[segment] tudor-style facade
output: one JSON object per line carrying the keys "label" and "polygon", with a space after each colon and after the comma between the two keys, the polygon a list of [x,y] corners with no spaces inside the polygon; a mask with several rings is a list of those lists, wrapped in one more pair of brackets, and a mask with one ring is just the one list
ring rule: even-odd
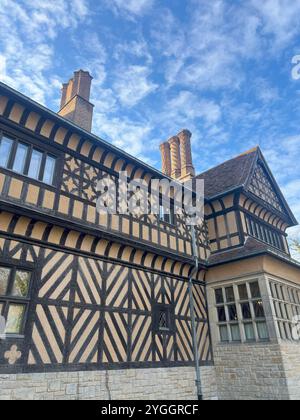
{"label": "tudor-style facade", "polygon": [[[190,150],[190,133],[186,130],[162,145],[164,175],[6,86],[0,85],[0,309],[6,321],[6,338],[0,340],[0,375],[7,374],[0,382],[0,397],[17,398],[117,398],[192,399],[196,396],[190,299],[188,285],[191,277],[203,395],[207,399],[225,398],[300,397],[286,368],[289,358],[293,358],[296,375],[300,375],[298,343],[292,343],[292,316],[300,312],[300,267],[290,257],[285,229],[297,224],[258,147],[199,176],[205,183],[205,223],[195,229],[200,268],[196,274],[191,229],[182,215],[167,220],[160,216],[103,215],[96,211],[96,182],[107,176],[115,182],[120,171],[127,171],[129,181],[142,178],[148,185],[152,179],[177,178],[180,183],[195,176]],[[66,91],[60,114],[71,120],[76,117],[72,107],[89,99],[88,89],[79,89],[83,98]],[[272,368],[279,370],[271,389],[263,375],[268,375],[268,358],[272,354]],[[5,388],[5,383],[20,373],[19,393]],[[90,105],[79,112],[77,123],[92,120],[83,113],[93,109]],[[76,72],[72,89],[81,77],[88,78],[84,72]],[[51,373],[56,375],[58,389],[51,385]],[[37,384],[42,382],[46,390],[38,395]],[[92,394],[86,394],[88,387],[93,388]],[[243,359],[244,352],[248,357],[248,364]],[[242,376],[246,386],[241,390]]]}
{"label": "tudor-style facade", "polygon": [[[132,367],[193,366],[193,356],[187,281],[193,268],[192,241],[188,226],[178,216],[175,226],[160,220],[158,216],[138,218],[124,215],[100,215],[96,210],[96,183],[106,174],[113,179],[120,170],[127,171],[130,178],[150,179],[161,175],[57,116],[30,103],[1,85],[1,146],[9,156],[0,169],[1,209],[0,218],[1,246],[0,265],[4,276],[27,273],[30,285],[24,296],[17,296],[8,287],[3,298],[3,315],[15,329],[8,330],[7,339],[1,342],[0,370],[7,372],[56,370],[101,369]],[[198,230],[197,241],[201,249],[202,267],[195,279],[194,292],[202,365],[212,364],[203,277],[208,248],[206,229],[204,225]],[[46,182],[29,172],[36,151],[55,161],[53,173]],[[169,325],[163,331],[153,324],[158,311],[170,311]],[[7,363],[6,353],[15,345],[22,356],[14,363]],[[24,165],[20,165],[21,148],[25,149]]]}
{"label": "tudor-style facade", "polygon": [[205,277],[215,366],[218,385],[218,396],[222,399],[299,399],[300,363],[300,345],[297,327],[300,317],[300,264],[291,258],[287,240],[286,228],[298,224],[285,200],[259,148],[255,148],[199,176],[206,181],[206,216],[211,244],[211,254],[208,261],[209,267]]}

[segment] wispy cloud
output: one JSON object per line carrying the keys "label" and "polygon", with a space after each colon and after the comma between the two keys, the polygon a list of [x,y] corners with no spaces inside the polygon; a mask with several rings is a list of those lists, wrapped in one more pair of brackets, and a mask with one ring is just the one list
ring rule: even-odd
{"label": "wispy cloud", "polygon": [[188,25],[182,25],[170,12],[166,13],[166,23],[160,28],[158,23],[153,31],[153,35],[157,46],[168,59],[166,63],[166,79],[170,84],[179,83],[203,89],[219,89],[225,87],[232,89],[238,88],[243,80],[243,75],[240,70],[241,58],[251,57],[257,53],[257,44],[256,33],[259,23],[257,16],[247,16],[246,11],[231,4],[229,8],[227,1],[219,0],[213,0],[209,2],[201,0],[191,2],[191,19]]}
{"label": "wispy cloud", "polygon": [[154,0],[109,0],[108,4],[111,8],[112,7],[114,11],[120,13],[124,13],[128,16],[132,15],[139,16],[137,15],[142,15],[148,11],[153,6],[154,2]]}
{"label": "wispy cloud", "polygon": [[89,12],[86,0],[76,0],[72,2],[65,0],[56,0],[49,2],[38,0],[34,2],[27,0],[21,2],[13,0],[2,0],[0,12],[0,39],[1,53],[6,59],[6,73],[3,68],[0,75],[1,80],[29,95],[43,104],[53,93],[52,88],[57,86],[54,76],[47,78],[46,72],[53,69],[55,58],[55,47],[54,42],[60,30],[75,29],[81,20],[86,18]]}
{"label": "wispy cloud", "polygon": [[295,37],[299,34],[300,1],[296,0],[292,1],[288,0],[266,0],[262,1],[258,0],[251,0],[250,3],[254,8],[260,19],[260,28],[262,36],[269,36],[271,37],[269,46],[272,42],[274,49],[283,48]]}
{"label": "wispy cloud", "polygon": [[153,92],[158,88],[158,85],[152,82],[150,78],[151,74],[151,70],[147,67],[143,66],[138,66],[134,65],[126,68],[122,68],[118,69],[118,76],[116,80],[113,85],[115,91],[122,105],[131,107],[135,105],[148,95]]}
{"label": "wispy cloud", "polygon": [[134,40],[128,42],[124,41],[116,45],[113,57],[120,62],[126,62],[130,58],[132,60],[137,59],[144,60],[147,65],[149,65],[153,62],[153,58],[149,50],[149,46],[145,39],[141,36]]}
{"label": "wispy cloud", "polygon": [[144,160],[149,162],[151,161],[145,152],[145,140],[148,139],[150,133],[153,128],[150,123],[146,121],[140,122],[134,122],[128,118],[112,116],[107,117],[106,113],[96,113],[94,121],[95,129],[100,136],[110,141],[116,146]]}

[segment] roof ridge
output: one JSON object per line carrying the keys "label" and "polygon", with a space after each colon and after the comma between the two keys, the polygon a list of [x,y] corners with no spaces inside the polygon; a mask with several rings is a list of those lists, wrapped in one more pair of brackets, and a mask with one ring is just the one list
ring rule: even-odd
{"label": "roof ridge", "polygon": [[[257,164],[257,158],[252,162],[251,167],[251,168],[245,181],[243,185],[245,187],[247,186],[250,181],[251,177],[253,176],[253,172],[256,164]],[[239,156],[246,156],[251,154],[252,153],[258,153],[260,150],[259,146],[257,146],[241,155]],[[242,181],[246,173],[246,166],[243,171],[243,173],[240,177],[241,182]]]}
{"label": "roof ridge", "polygon": [[243,153],[242,153],[236,157],[247,155],[255,152],[259,150],[260,149],[259,145],[258,145],[254,147]]}

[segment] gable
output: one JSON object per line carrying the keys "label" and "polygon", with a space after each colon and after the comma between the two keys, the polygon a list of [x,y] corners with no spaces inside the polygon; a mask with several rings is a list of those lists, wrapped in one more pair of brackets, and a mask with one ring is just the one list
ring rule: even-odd
{"label": "gable", "polygon": [[272,184],[266,170],[261,163],[258,162],[255,168],[251,179],[249,183],[248,191],[249,191],[262,200],[270,205],[275,209],[285,214],[286,213],[284,209],[278,194],[278,187],[273,185]]}

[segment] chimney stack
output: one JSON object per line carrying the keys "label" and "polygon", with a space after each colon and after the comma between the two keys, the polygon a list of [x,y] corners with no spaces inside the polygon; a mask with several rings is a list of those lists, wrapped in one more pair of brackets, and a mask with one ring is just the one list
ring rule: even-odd
{"label": "chimney stack", "polygon": [[180,147],[180,142],[178,137],[174,136],[168,141],[171,151],[171,176],[176,179],[180,178],[181,174],[181,168]]}
{"label": "chimney stack", "polygon": [[171,138],[166,142],[160,145],[160,147],[162,158],[162,169],[163,173],[176,179],[183,182],[193,179],[195,176],[195,169],[193,165],[191,145],[191,141],[192,133],[188,130],[182,130],[178,135]]}
{"label": "chimney stack", "polygon": [[170,177],[171,177],[171,153],[170,144],[167,142],[166,142],[162,144],[161,143],[160,147],[162,159],[162,172],[166,175]]}
{"label": "chimney stack", "polygon": [[88,71],[80,70],[75,72],[73,78],[67,83],[63,84],[61,100],[61,108],[58,114],[67,119],[73,122],[82,128],[88,131],[91,131],[94,105],[90,103],[90,95],[92,78]]}
{"label": "chimney stack", "polygon": [[181,160],[181,179],[182,181],[186,181],[191,179],[195,177],[195,169],[193,165],[192,153],[191,146],[191,141],[192,133],[188,130],[184,130],[178,134],[179,142],[180,140]]}

